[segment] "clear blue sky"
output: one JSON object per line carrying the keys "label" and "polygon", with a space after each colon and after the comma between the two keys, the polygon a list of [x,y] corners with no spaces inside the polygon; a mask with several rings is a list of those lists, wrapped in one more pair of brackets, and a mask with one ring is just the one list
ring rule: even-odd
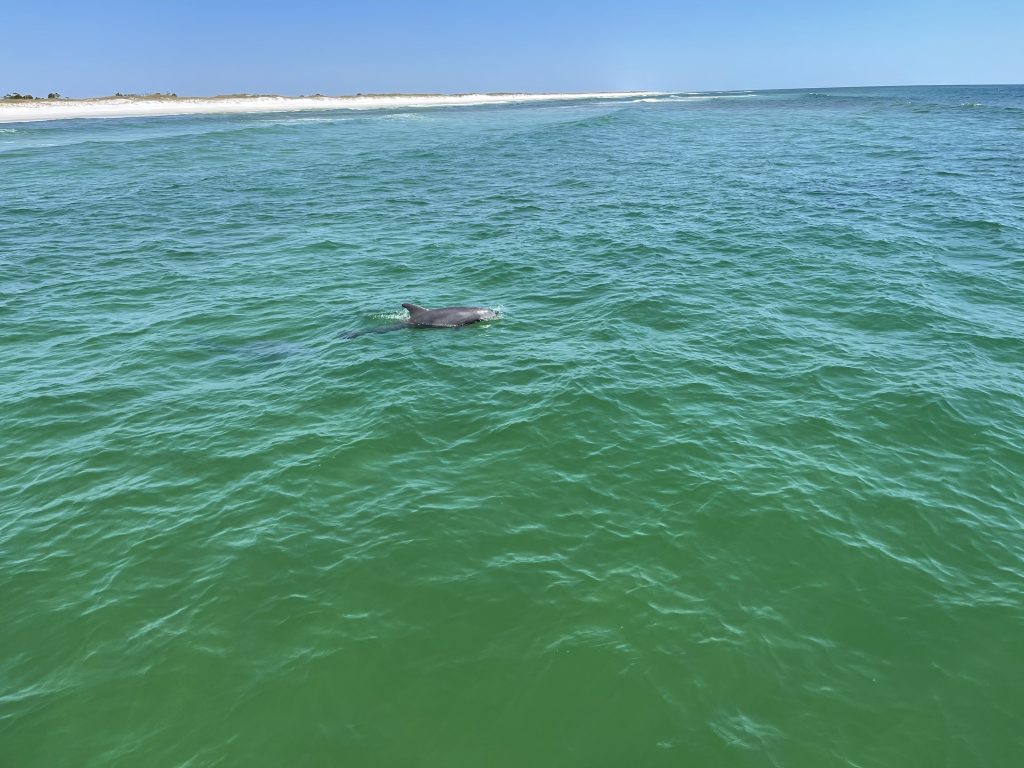
{"label": "clear blue sky", "polygon": [[71,97],[160,90],[195,95],[237,92],[311,93],[619,90],[624,89],[691,90],[842,86],[853,85],[1024,82],[1024,0],[886,0],[671,1],[665,0],[518,1],[320,2],[313,0],[55,2],[51,0],[8,0],[0,17],[0,89],[44,94],[53,89]]}

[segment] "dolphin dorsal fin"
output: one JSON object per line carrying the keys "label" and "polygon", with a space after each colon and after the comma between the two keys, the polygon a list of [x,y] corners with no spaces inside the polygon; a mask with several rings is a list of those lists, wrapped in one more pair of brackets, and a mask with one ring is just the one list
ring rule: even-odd
{"label": "dolphin dorsal fin", "polygon": [[412,314],[428,311],[425,307],[410,303],[403,303],[402,307],[408,310]]}

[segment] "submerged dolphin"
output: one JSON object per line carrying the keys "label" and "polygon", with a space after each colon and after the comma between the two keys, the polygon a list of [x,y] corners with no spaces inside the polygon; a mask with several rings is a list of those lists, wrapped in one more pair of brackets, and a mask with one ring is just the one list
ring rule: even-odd
{"label": "submerged dolphin", "polygon": [[402,306],[409,311],[409,317],[407,321],[392,324],[374,329],[343,334],[343,338],[349,339],[371,333],[382,333],[412,327],[460,327],[478,322],[497,318],[498,314],[493,310],[481,307],[447,307],[435,309],[428,309],[418,305],[405,302]]}

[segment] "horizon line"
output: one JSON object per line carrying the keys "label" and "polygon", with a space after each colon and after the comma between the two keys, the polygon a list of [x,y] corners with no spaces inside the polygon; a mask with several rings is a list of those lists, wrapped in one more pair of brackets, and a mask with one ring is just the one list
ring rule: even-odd
{"label": "horizon line", "polygon": [[850,85],[819,85],[760,88],[715,88],[699,90],[663,90],[638,88],[619,90],[530,91],[526,90],[479,91],[365,92],[326,94],[321,92],[293,94],[286,93],[242,92],[195,95],[183,95],[170,91],[160,91],[123,93],[119,91],[112,94],[93,96],[70,96],[54,91],[49,92],[59,94],[56,98],[38,96],[13,90],[0,89],[8,94],[18,94],[20,98],[0,97],[0,102],[23,101],[82,101],[123,98],[139,99],[150,98],[179,99],[266,98],[284,98],[289,99],[310,98],[432,97],[489,96],[516,96],[597,95],[613,93],[632,94],[688,94],[822,90],[833,90],[873,88],[1024,86],[1024,83],[1002,82],[988,82],[930,83],[903,83]]}

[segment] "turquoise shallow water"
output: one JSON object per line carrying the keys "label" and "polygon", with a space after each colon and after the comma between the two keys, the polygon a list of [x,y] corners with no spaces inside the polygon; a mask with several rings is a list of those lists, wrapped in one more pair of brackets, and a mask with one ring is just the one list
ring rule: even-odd
{"label": "turquoise shallow water", "polygon": [[[776,92],[446,109],[70,121],[0,125],[0,500],[0,766],[1017,766],[1024,746],[1024,87],[1007,86]],[[344,339],[344,333],[394,322],[404,303],[489,305],[503,318],[463,330],[414,330]]]}

